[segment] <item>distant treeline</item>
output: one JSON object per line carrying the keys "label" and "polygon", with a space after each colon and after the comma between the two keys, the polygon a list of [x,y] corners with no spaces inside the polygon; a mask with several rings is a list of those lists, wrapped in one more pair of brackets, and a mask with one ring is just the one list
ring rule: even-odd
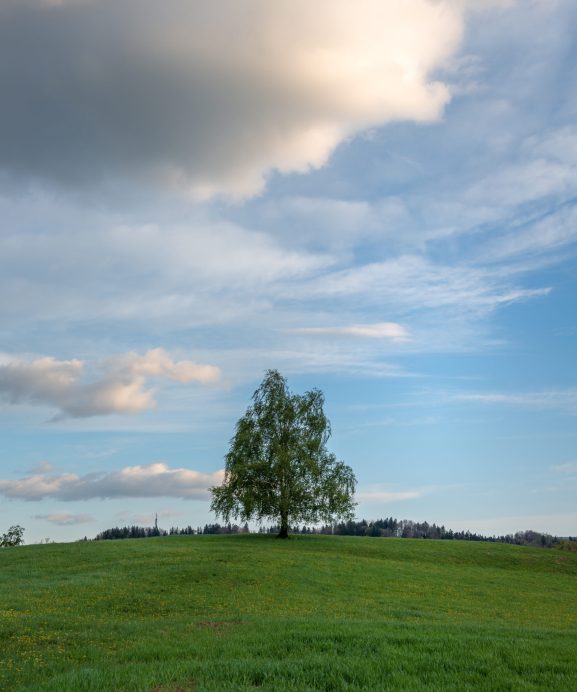
{"label": "distant treeline", "polygon": [[190,526],[182,529],[178,528],[172,528],[168,531],[157,527],[144,527],[133,525],[135,526],[116,527],[104,530],[96,536],[94,540],[110,540],[134,538],[143,538],[164,536],[173,535],[193,535],[198,532]]}
{"label": "distant treeline", "polygon": [[[554,536],[530,530],[517,532],[513,534],[488,536],[468,531],[457,531],[426,522],[415,522],[411,520],[399,520],[391,517],[374,521],[365,520],[344,522],[334,525],[327,525],[313,529],[306,527],[293,529],[295,533],[316,533],[338,535],[350,535],[376,537],[389,537],[456,540],[498,542],[519,545],[527,545],[539,547],[552,547],[565,540]],[[568,541],[577,541],[576,537],[570,537]],[[273,532],[277,527],[271,527]]]}
{"label": "distant treeline", "polygon": [[[318,527],[296,526],[289,530],[294,534],[320,534],[376,537],[389,537],[496,542],[539,547],[561,547],[569,549],[577,549],[577,537],[562,538],[530,530],[499,536],[486,536],[468,531],[454,531],[438,525],[408,520],[399,520],[392,517],[373,521],[362,520],[358,521],[350,521]],[[126,526],[108,529],[98,534],[94,540],[107,540],[182,535],[233,534],[250,532],[248,524],[241,526],[229,523],[225,525],[214,523],[195,528],[188,526],[184,528],[173,527],[168,530],[155,527]],[[260,527],[258,533],[279,533],[279,526]]]}
{"label": "distant treeline", "polygon": [[112,540],[134,538],[143,538],[164,536],[185,535],[218,534],[225,534],[248,533],[249,528],[247,524],[240,528],[237,524],[229,524],[222,526],[219,524],[207,524],[203,527],[192,528],[190,525],[185,528],[172,527],[168,530],[163,529],[156,526],[152,527],[129,526],[107,529],[98,534],[94,540]]}

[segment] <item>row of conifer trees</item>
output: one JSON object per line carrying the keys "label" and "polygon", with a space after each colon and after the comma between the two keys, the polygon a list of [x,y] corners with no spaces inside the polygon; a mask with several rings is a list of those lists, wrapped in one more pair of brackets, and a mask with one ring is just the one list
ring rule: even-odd
{"label": "row of conifer trees", "polygon": [[[378,537],[393,537],[450,540],[484,541],[543,547],[554,547],[564,539],[534,531],[521,531],[514,534],[486,536],[471,531],[454,531],[438,525],[408,520],[401,520],[391,517],[372,521],[362,520],[356,521],[352,520],[345,522],[317,527],[295,526],[289,530],[294,534],[321,534]],[[171,527],[168,531],[157,526],[149,527],[134,526],[116,527],[102,531],[94,540],[107,540],[182,535],[234,534],[251,532],[247,523],[242,526],[230,523],[223,525],[214,522],[195,529],[190,526],[183,528]],[[279,526],[259,527],[258,533],[279,533]],[[568,541],[577,541],[577,537],[569,537]]]}

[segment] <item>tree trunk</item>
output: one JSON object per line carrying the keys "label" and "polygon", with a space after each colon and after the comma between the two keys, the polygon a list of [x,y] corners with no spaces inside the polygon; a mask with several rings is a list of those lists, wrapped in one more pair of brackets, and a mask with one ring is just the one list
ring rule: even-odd
{"label": "tree trunk", "polygon": [[282,513],[281,516],[281,525],[279,535],[278,533],[277,538],[286,539],[289,537],[288,530],[288,514]]}

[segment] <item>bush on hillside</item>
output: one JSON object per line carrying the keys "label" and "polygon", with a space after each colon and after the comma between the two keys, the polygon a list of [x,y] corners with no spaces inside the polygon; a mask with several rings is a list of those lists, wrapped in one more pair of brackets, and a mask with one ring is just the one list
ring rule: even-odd
{"label": "bush on hillside", "polygon": [[24,528],[19,525],[14,525],[9,528],[7,533],[3,534],[0,538],[0,547],[12,547],[20,545],[24,542],[23,540]]}

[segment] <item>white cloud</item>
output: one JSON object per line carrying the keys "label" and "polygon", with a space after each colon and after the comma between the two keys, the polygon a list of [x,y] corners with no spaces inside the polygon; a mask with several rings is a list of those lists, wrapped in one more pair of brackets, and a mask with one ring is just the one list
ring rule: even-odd
{"label": "white cloud", "polygon": [[[542,258],[545,253],[558,251],[577,241],[577,208],[570,206],[562,206],[561,208],[555,209],[544,218],[540,219],[521,228],[510,231],[497,240],[491,243],[488,248],[488,258],[495,260],[506,260],[525,255],[535,255]],[[577,167],[574,174],[577,178]]]}
{"label": "white cloud", "polygon": [[190,361],[173,361],[163,349],[154,349],[141,356],[131,353],[111,359],[104,363],[104,372],[99,379],[89,382],[84,381],[85,362],[79,360],[59,361],[51,357],[44,357],[31,361],[15,359],[0,367],[0,394],[12,404],[24,403],[56,407],[59,411],[59,417],[85,417],[114,414],[139,413],[155,406],[154,389],[145,389],[146,377],[164,377],[180,382],[191,382],[214,383],[219,379],[220,371],[214,366],[196,364]]}
{"label": "white cloud", "polygon": [[254,378],[259,377],[264,367],[276,368],[287,375],[307,373],[336,372],[354,376],[376,378],[411,378],[417,376],[399,364],[382,360],[382,348],[377,347],[382,343],[371,339],[369,344],[363,342],[362,347],[352,348],[342,347],[341,342],[325,342],[313,337],[301,344],[300,348],[277,348],[273,350],[255,349],[237,354],[237,363],[241,363],[244,371],[249,370]]}
{"label": "white cloud", "polygon": [[120,375],[129,373],[137,377],[163,377],[181,383],[188,383],[194,381],[209,384],[217,382],[220,378],[220,371],[218,367],[207,365],[201,365],[185,360],[175,362],[166,351],[160,348],[150,350],[142,355],[133,352],[112,358],[107,361],[107,366],[114,372]]}
{"label": "white cloud", "polygon": [[532,158],[525,161],[511,165],[497,172],[489,178],[481,181],[468,191],[465,197],[466,201],[478,204],[490,200],[490,204],[514,207],[526,202],[553,194],[559,194],[575,188],[574,178],[575,172],[573,168],[558,162],[540,158]]}
{"label": "white cloud", "polygon": [[[559,247],[572,235],[568,218],[564,236],[555,218],[550,236],[536,229],[531,239],[506,224],[507,197],[494,201],[497,216],[484,212],[494,194],[493,175],[505,191],[519,192],[519,204],[560,186],[566,191],[575,160],[573,130],[560,130],[553,136],[540,135],[531,142],[525,126],[497,151],[494,139],[508,138],[510,122],[491,118],[499,94],[490,58],[507,52],[496,38],[476,58],[485,93],[460,98],[441,127],[375,129],[370,139],[345,148],[325,175],[273,184],[270,195],[239,206],[196,206],[134,191],[119,204],[122,214],[81,204],[48,193],[0,202],[5,231],[0,241],[0,303],[0,321],[10,326],[12,350],[18,352],[40,322],[47,353],[62,353],[62,319],[75,342],[68,353],[94,353],[97,347],[86,335],[99,334],[131,346],[133,328],[166,334],[166,343],[184,344],[194,330],[206,348],[201,362],[234,363],[236,372],[248,373],[260,350],[293,352],[292,368],[332,367],[371,373],[381,359],[403,352],[482,349],[492,342],[487,317],[502,305],[547,294],[538,277],[530,288],[508,267],[488,268],[478,246],[488,240],[511,241],[511,249],[495,247],[488,259],[517,257],[520,243],[539,243],[547,236]],[[142,50],[159,44],[185,3],[164,6],[157,36],[149,26],[154,3],[142,0],[128,48],[140,50],[142,34],[153,38]],[[295,23],[302,11],[305,30],[314,16],[321,18],[329,4],[278,2],[260,14],[259,3],[247,3],[254,11],[253,42],[265,20],[274,32],[281,12],[292,12]],[[110,40],[113,51],[126,31],[128,1],[88,3],[85,18],[120,17]],[[370,337],[363,327],[380,319],[411,326],[411,343]],[[109,180],[116,185],[115,174],[133,176],[135,170],[161,175],[154,155],[144,146],[133,148],[146,158],[136,166],[114,159]],[[201,156],[180,182],[185,187],[201,183],[205,141],[196,141],[197,119],[186,124]],[[349,329],[330,343],[336,350],[322,357],[330,339],[296,337],[291,329]],[[221,4],[220,17],[202,16],[218,34],[236,8],[227,0]],[[352,14],[394,13],[393,4],[355,2]],[[477,15],[471,23],[471,35],[493,36],[489,19]],[[78,52],[98,72],[101,56],[94,41]],[[155,56],[178,53],[173,68],[188,49],[175,40],[174,45],[161,45]],[[163,127],[164,103],[159,101],[143,114]],[[292,53],[311,48],[305,31],[302,47],[289,45],[282,59],[290,69]],[[217,152],[241,131],[233,129],[215,142],[205,144]],[[242,79],[237,79],[230,98],[253,97]],[[434,8],[461,21],[461,10],[442,2]],[[225,78],[231,68],[235,55],[220,51]],[[57,10],[50,21],[85,21]],[[207,172],[224,191],[229,180],[212,170]],[[171,158],[174,148],[164,148],[162,138],[148,140]],[[35,17],[34,0],[13,4],[14,13],[26,4]],[[278,97],[274,83],[258,104]],[[257,177],[275,162],[265,154]],[[82,163],[68,161],[59,148],[58,157],[64,168]],[[513,101],[519,100],[511,79],[505,88]],[[268,148],[265,139],[251,139],[247,146]],[[490,229],[471,228],[489,218],[496,225]],[[213,121],[234,116],[213,108]],[[95,152],[96,169],[105,170],[108,164]],[[206,90],[217,58],[206,66]],[[246,27],[242,18],[236,25],[242,44]],[[357,29],[343,24],[343,47],[348,45],[347,32]],[[333,20],[313,30],[332,33]],[[316,41],[312,55],[334,40]],[[444,70],[438,74],[462,81],[462,75]],[[293,98],[289,107],[299,109],[306,100]],[[305,88],[310,77],[306,73],[295,89]],[[66,35],[62,49],[65,53],[74,37]],[[142,84],[137,80],[130,95],[139,95]],[[478,51],[479,42],[467,44],[466,51]],[[113,131],[104,119],[104,140]],[[505,55],[530,55],[515,48]],[[348,99],[350,93],[340,90],[338,98]],[[85,84],[89,92],[93,85],[90,74]],[[145,60],[133,69],[149,69]],[[496,22],[495,32],[503,30],[503,22]],[[72,73],[85,67],[73,63]],[[217,166],[228,166],[223,155]]]}
{"label": "white cloud", "polygon": [[30,476],[17,480],[0,480],[0,493],[6,497],[32,501],[50,498],[65,501],[72,501],[96,498],[104,499],[117,498],[173,497],[205,500],[209,498],[208,489],[212,486],[222,484],[223,470],[208,474],[184,468],[171,469],[166,463],[155,463],[148,465],[139,465],[127,467],[115,472],[89,474],[82,476],[74,474],[49,475],[41,474]]}
{"label": "white cloud", "polygon": [[463,393],[455,395],[454,399],[465,402],[502,405],[509,405],[538,410],[555,410],[571,415],[577,415],[577,389],[570,388],[563,390],[554,390],[535,392],[509,393]]}
{"label": "white cloud", "polygon": [[[336,260],[327,254],[286,249],[273,237],[228,223],[195,218],[189,225],[119,225],[106,218],[104,228],[81,230],[72,227],[82,222],[74,213],[67,221],[72,228],[46,233],[36,233],[23,230],[4,233],[0,239],[0,293],[11,296],[11,300],[0,302],[0,318],[10,321],[60,319],[72,320],[99,319],[158,321],[197,326],[236,318],[242,320],[247,311],[270,304],[270,285],[305,278],[330,266]],[[63,211],[50,207],[45,214],[62,215]],[[19,217],[26,216],[26,211],[17,207],[13,212]]]}
{"label": "white cloud", "polygon": [[50,514],[36,515],[32,518],[39,520],[44,520],[54,524],[65,526],[75,525],[94,522],[95,520],[91,515],[85,514],[54,513],[53,513]]}
{"label": "white cloud", "polygon": [[363,491],[356,493],[355,498],[360,501],[369,503],[380,502],[396,502],[417,499],[423,496],[424,492],[420,490],[402,491],[391,491],[376,490],[372,491]]}
{"label": "white cloud", "polygon": [[455,52],[464,31],[463,5],[449,0],[405,0],[401,4],[375,0],[244,0],[222,0],[216,5],[178,0],[165,0],[161,6],[152,0],[85,0],[78,2],[35,0],[5,0],[0,7],[0,64],[18,65],[18,80],[7,70],[0,77],[3,105],[0,115],[0,132],[5,143],[0,164],[13,175],[57,180],[73,186],[116,177],[142,177],[187,189],[198,197],[221,192],[248,196],[262,189],[268,170],[303,171],[323,165],[339,142],[367,128],[398,120],[430,121],[438,119],[450,97],[450,88],[431,76]]}
{"label": "white cloud", "polygon": [[[525,137],[490,171],[467,188],[462,195],[463,208],[460,218],[465,219],[472,213],[477,215],[476,224],[488,223],[493,230],[500,230],[489,241],[485,249],[486,257],[491,260],[511,260],[529,254],[543,255],[560,249],[577,240],[577,219],[574,203],[577,192],[577,127],[567,127]],[[465,229],[461,223],[461,232]],[[455,214],[460,212],[455,207]]]}
{"label": "white cloud", "polygon": [[330,248],[331,252],[342,252],[352,248],[361,241],[368,239],[382,239],[385,233],[390,242],[396,240],[394,230],[411,219],[404,200],[397,196],[388,196],[370,203],[360,199],[343,199],[313,196],[289,196],[278,199],[267,199],[261,202],[260,209],[263,221],[268,227],[281,230],[285,241],[291,245]]}
{"label": "white cloud", "polygon": [[[414,252],[396,256],[388,240],[379,242],[379,254],[387,247],[388,260],[361,262],[346,250],[296,249],[288,239],[289,228],[278,236],[204,218],[201,211],[188,225],[116,224],[114,218],[104,219],[105,229],[75,229],[81,218],[59,210],[70,230],[40,233],[17,229],[0,238],[0,293],[12,297],[0,303],[0,319],[15,326],[27,328],[41,320],[46,324],[63,319],[79,328],[88,322],[111,332],[119,327],[127,331],[136,327],[179,331],[224,326],[241,331],[260,335],[259,342],[268,340],[267,331],[282,332],[285,349],[288,329],[353,327],[357,336],[369,336],[359,316],[370,325],[384,315],[394,324],[411,323],[411,338],[406,348],[436,348],[440,341],[452,349],[479,342],[480,320],[502,305],[545,295],[549,288],[523,288],[518,268],[480,266],[472,262],[434,260]],[[375,346],[402,344],[384,336],[372,340]],[[341,339],[343,348],[355,349],[361,339]],[[11,212],[26,217],[27,212],[19,207]],[[386,232],[386,239],[403,234]],[[203,359],[215,357],[208,351]]]}
{"label": "white cloud", "polygon": [[302,289],[302,294],[343,299],[348,296],[363,295],[369,300],[382,305],[389,301],[393,305],[406,309],[454,308],[475,312],[479,314],[490,312],[501,305],[547,294],[550,288],[523,289],[514,285],[511,280],[510,272],[464,264],[437,264],[419,255],[404,255],[386,261],[369,263],[328,273],[307,283]]}
{"label": "white cloud", "polygon": [[457,485],[429,485],[406,490],[395,490],[392,486],[384,484],[375,484],[360,487],[354,497],[360,502],[361,506],[367,504],[403,502],[422,498],[428,495],[452,491],[460,487]]}
{"label": "white cloud", "polygon": [[427,416],[411,418],[403,418],[390,416],[382,419],[360,423],[354,426],[354,430],[362,431],[367,428],[394,427],[419,427],[439,424],[440,418],[436,416]]}
{"label": "white cloud", "polygon": [[574,172],[577,165],[577,128],[573,126],[554,129],[546,129],[524,136],[507,152],[508,156],[502,159],[498,167],[469,188],[466,193],[467,201],[487,204],[516,205],[550,195],[560,196],[575,189]]}
{"label": "white cloud", "polygon": [[346,336],[379,339],[388,339],[395,342],[403,342],[409,340],[409,333],[407,329],[400,324],[388,322],[383,323],[361,324],[338,327],[313,327],[293,329],[292,332],[308,335],[329,336]]}

